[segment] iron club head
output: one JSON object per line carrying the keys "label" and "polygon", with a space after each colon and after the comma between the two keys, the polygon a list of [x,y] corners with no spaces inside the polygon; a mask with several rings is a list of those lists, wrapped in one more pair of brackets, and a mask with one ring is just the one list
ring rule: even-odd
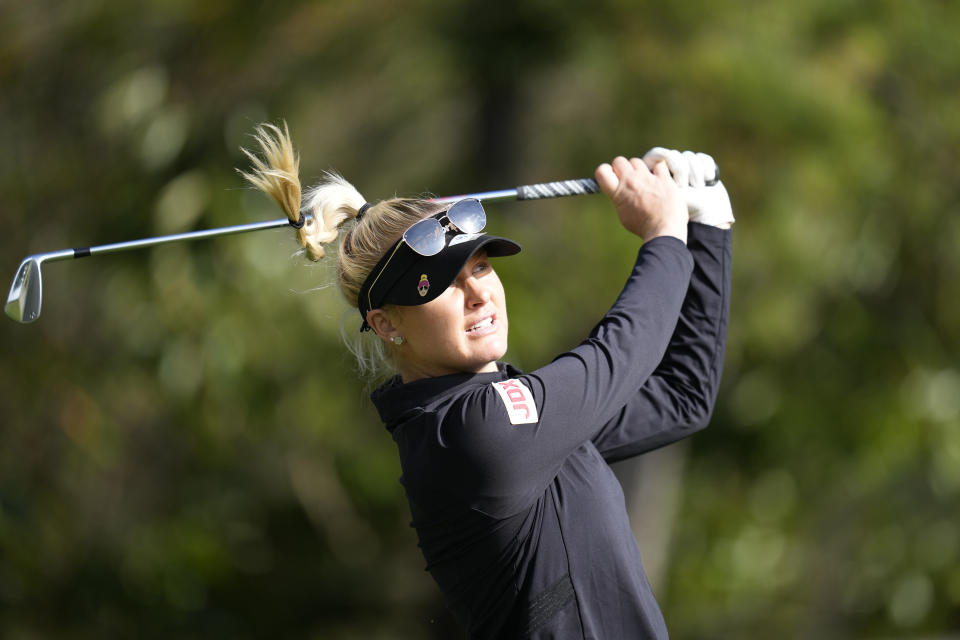
{"label": "iron club head", "polygon": [[35,256],[30,256],[21,263],[12,283],[5,306],[5,312],[12,319],[22,323],[28,323],[37,319],[40,315],[42,300],[42,290],[41,261]]}

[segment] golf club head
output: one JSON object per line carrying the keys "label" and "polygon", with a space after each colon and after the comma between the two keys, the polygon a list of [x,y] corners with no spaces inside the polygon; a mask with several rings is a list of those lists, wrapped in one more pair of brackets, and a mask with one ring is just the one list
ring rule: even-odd
{"label": "golf club head", "polygon": [[11,286],[5,306],[5,312],[11,318],[21,323],[28,323],[37,319],[40,315],[42,300],[42,290],[41,263],[34,255],[25,259],[21,264]]}

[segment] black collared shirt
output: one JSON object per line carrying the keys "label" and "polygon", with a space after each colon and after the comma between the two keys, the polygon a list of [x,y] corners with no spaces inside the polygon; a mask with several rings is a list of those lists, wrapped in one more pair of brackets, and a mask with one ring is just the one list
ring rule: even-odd
{"label": "black collared shirt", "polygon": [[398,447],[413,522],[427,566],[452,610],[472,638],[667,638],[665,623],[645,575],[627,517],[622,490],[608,464],[676,441],[706,426],[711,414],[722,368],[729,305],[731,232],[691,223],[687,245],[672,237],[655,238],[641,247],[633,270],[617,301],[583,343],[541,368],[527,374],[501,363],[496,373],[450,375],[402,384],[397,377],[376,390],[371,397]]}

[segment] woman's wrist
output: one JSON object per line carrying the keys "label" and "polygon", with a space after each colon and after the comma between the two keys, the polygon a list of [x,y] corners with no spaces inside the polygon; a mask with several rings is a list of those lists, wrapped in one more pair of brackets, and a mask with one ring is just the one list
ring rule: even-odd
{"label": "woman's wrist", "polygon": [[674,237],[686,244],[687,240],[687,225],[671,224],[666,224],[655,228],[643,237],[644,241],[648,241],[658,237]]}

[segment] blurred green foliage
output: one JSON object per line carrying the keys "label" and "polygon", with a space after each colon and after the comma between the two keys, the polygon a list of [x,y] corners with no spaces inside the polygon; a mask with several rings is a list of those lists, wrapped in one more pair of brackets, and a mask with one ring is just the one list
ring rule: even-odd
{"label": "blurred green foliage", "polygon": [[[0,2],[0,261],[10,276],[28,253],[281,217],[266,198],[246,188],[234,171],[255,122],[287,120],[300,150],[305,183],[336,168],[372,200],[394,195],[449,194],[588,175],[599,162],[659,145],[707,151],[717,157],[737,215],[733,310],[725,377],[713,425],[691,441],[679,513],[658,595],[674,637],[930,637],[960,628],[960,300],[960,179],[960,5],[947,1],[804,0],[796,2],[594,2],[279,1],[258,3],[90,0],[70,2]],[[288,232],[264,233],[47,266],[44,314],[33,326],[0,323],[0,636],[14,638],[192,637],[459,638],[418,553],[391,443],[339,338],[358,324],[331,286],[331,265],[304,263]],[[579,340],[615,297],[637,248],[602,197],[490,205],[491,227],[524,243],[522,256],[499,263],[513,318],[509,360],[530,370]]]}

